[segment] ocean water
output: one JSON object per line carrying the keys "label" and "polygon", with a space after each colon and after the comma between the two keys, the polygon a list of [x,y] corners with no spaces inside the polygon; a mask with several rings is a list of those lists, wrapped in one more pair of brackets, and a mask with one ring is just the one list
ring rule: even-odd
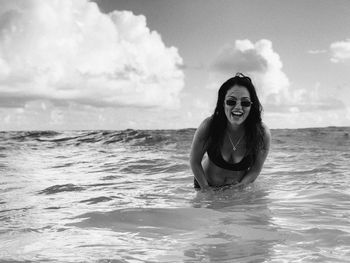
{"label": "ocean water", "polygon": [[330,127],[325,128],[273,130],[271,150],[262,172],[255,183],[244,189],[220,189],[211,193],[196,192],[193,188],[193,179],[188,160],[194,129],[174,130],[75,131],[57,132],[52,131],[32,132],[0,132],[0,262],[331,262],[350,262],[350,128]]}

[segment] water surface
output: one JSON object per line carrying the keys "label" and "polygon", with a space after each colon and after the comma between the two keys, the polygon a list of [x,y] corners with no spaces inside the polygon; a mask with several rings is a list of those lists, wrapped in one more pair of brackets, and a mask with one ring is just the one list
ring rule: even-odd
{"label": "water surface", "polygon": [[193,190],[193,177],[188,162],[189,152],[194,129],[174,130],[77,131],[57,132],[52,131],[32,132],[0,132],[0,261],[21,262],[258,262],[350,262],[350,256],[350,128],[323,128],[288,130],[274,130],[271,151],[262,173],[254,184],[244,189],[228,189],[206,194]]}

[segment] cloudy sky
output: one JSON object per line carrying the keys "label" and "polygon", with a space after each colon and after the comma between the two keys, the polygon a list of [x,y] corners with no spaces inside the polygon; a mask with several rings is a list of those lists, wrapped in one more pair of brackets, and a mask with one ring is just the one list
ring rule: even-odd
{"label": "cloudy sky", "polygon": [[263,121],[272,128],[288,128],[338,126],[350,126],[350,0],[310,0],[306,1],[254,0],[246,1],[224,0],[94,0],[0,0],[0,130],[133,129],[173,129],[195,127],[213,111],[220,85],[237,72],[242,72],[252,77],[264,107]]}

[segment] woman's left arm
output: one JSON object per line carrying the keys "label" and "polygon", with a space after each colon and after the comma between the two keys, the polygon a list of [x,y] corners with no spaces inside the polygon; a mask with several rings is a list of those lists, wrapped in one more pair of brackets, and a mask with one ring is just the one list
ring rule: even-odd
{"label": "woman's left arm", "polygon": [[253,165],[245,175],[238,185],[236,186],[243,186],[243,187],[249,184],[250,183],[254,182],[260,173],[263,167],[263,165],[266,159],[269,152],[270,146],[271,135],[270,131],[267,126],[263,123],[264,132],[265,130],[264,137],[264,148],[260,150],[258,154],[254,164]]}

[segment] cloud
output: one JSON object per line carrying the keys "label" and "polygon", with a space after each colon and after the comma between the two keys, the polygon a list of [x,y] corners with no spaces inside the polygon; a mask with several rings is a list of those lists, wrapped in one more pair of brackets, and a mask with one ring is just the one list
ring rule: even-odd
{"label": "cloud", "polygon": [[[282,70],[283,65],[281,60],[279,54],[274,51],[270,40],[263,39],[253,43],[249,40],[236,40],[234,45],[227,45],[223,47],[216,58],[211,65],[211,68],[214,72],[214,77],[211,78],[218,83],[218,79],[223,79],[223,74],[227,80],[227,78],[232,76],[237,72],[241,72],[250,76],[251,76],[254,81],[262,101],[266,100],[270,97],[274,98],[274,103],[281,103],[282,97],[288,98],[287,94],[290,83],[288,78]],[[210,86],[217,86],[222,84],[218,84]]]}
{"label": "cloud", "polygon": [[115,11],[106,15],[100,11],[95,3],[84,0],[49,1],[43,0],[18,0],[2,3],[0,14],[0,98],[0,107],[10,107],[23,106],[27,100],[51,100],[59,104],[70,102],[91,105],[100,107],[109,106],[123,106],[127,105],[147,107],[157,106],[166,107],[176,107],[179,103],[179,94],[184,85],[184,76],[181,66],[183,62],[175,47],[166,47],[158,33],[147,28],[146,19],[142,14],[137,16],[128,11]]}
{"label": "cloud", "polygon": [[345,40],[347,41],[343,41],[335,42],[330,45],[330,49],[332,54],[331,61],[335,63],[341,62],[346,60],[349,59],[350,59],[350,39]]}
{"label": "cloud", "polygon": [[292,86],[286,74],[283,70],[283,64],[280,56],[273,48],[272,41],[263,39],[254,43],[249,40],[236,40],[233,45],[227,45],[222,48],[214,60],[210,67],[212,70],[208,87],[216,89],[227,79],[231,77],[237,72],[241,72],[251,77],[256,88],[260,99],[264,107],[265,111],[287,114],[294,113],[323,111],[338,110],[345,110],[347,103],[339,98],[339,92],[345,95],[344,91],[337,90],[336,94],[331,94],[329,89],[323,90],[321,84],[317,83],[312,87],[305,88]]}
{"label": "cloud", "polygon": [[270,128],[296,128],[315,127],[338,126],[350,126],[350,108],[349,108],[339,110],[325,111],[308,112],[290,111],[289,113],[271,112],[265,112],[264,119]]}
{"label": "cloud", "polygon": [[219,54],[211,66],[212,69],[230,74],[235,69],[239,69],[243,72],[254,72],[265,71],[267,67],[267,63],[266,59],[262,56],[250,41],[246,40],[243,41],[237,40],[235,46],[228,46],[223,47]]}

